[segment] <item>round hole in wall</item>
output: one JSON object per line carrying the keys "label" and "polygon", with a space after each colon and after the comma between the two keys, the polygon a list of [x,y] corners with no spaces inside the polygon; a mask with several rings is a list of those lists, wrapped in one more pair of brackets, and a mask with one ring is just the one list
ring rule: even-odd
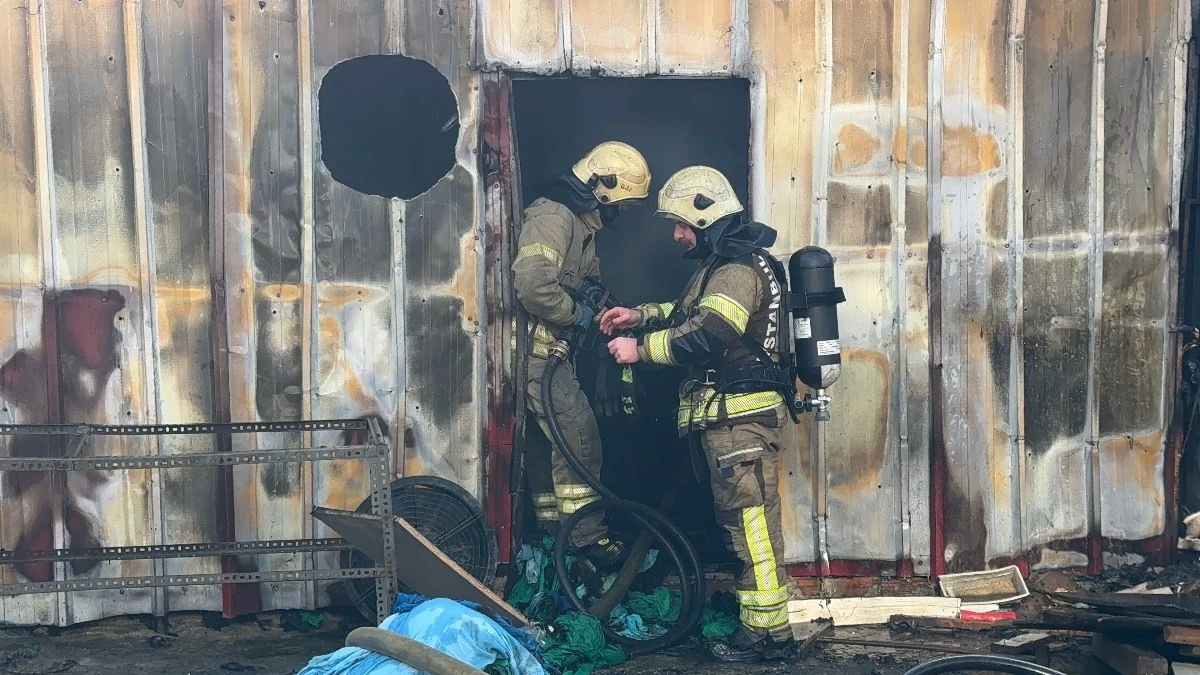
{"label": "round hole in wall", "polygon": [[454,167],[459,130],[457,101],[447,79],[428,62],[398,55],[373,55],[351,59],[337,64],[323,77],[318,96],[318,110],[321,139],[321,159],[335,180],[360,192],[391,198],[412,199],[431,188]]}

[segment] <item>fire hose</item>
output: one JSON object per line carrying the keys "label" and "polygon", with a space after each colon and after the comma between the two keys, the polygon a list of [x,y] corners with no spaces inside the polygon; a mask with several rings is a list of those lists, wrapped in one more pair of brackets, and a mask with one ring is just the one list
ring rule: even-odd
{"label": "fire hose", "polygon": [[[540,397],[553,444],[576,474],[599,495],[600,499],[579,509],[562,522],[555,542],[554,557],[556,574],[568,600],[578,611],[591,613],[599,619],[603,630],[609,640],[625,647],[635,656],[654,652],[674,645],[694,628],[701,616],[705,599],[703,570],[696,551],[679,528],[660,512],[644,504],[620,498],[601,481],[574,452],[564,437],[550,392],[554,374],[580,339],[580,332],[571,326],[552,349],[541,379]],[[574,591],[575,586],[568,573],[566,558],[571,531],[585,518],[599,510],[608,514],[627,512],[643,529],[612,586],[591,608],[586,607]],[[681,606],[679,618],[662,636],[646,640],[625,637],[611,628],[606,620],[613,607],[625,596],[653,540],[680,575]],[[664,500],[669,507],[674,495],[673,489]]]}

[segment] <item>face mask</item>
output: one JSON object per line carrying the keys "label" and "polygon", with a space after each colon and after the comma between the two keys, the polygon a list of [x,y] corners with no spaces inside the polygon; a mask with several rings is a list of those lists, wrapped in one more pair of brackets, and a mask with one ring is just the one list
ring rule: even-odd
{"label": "face mask", "polygon": [[615,222],[621,214],[620,206],[615,204],[609,204],[599,206],[599,213],[601,222],[604,227],[616,230]]}

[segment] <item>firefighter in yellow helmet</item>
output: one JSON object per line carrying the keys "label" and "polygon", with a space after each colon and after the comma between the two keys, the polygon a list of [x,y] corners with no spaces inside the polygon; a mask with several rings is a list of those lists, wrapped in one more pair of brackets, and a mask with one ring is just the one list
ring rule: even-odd
{"label": "firefighter in yellow helmet", "polygon": [[778,381],[762,383],[762,373],[770,371],[783,378],[780,333],[785,275],[780,264],[765,248],[775,243],[776,231],[762,224],[749,221],[727,178],[711,167],[691,166],[670,176],[658,194],[658,214],[674,220],[674,240],[688,248],[687,256],[703,261],[677,302],[609,309],[601,318],[601,330],[609,334],[624,327],[649,330],[641,338],[615,337],[608,346],[618,363],[645,363],[686,366],[689,370],[680,388],[678,427],[681,437],[697,432],[707,465],[718,520],[732,540],[732,547],[744,565],[736,584],[741,626],[731,640],[709,647],[718,660],[741,661],[786,657],[795,650],[787,615],[787,590],[776,460],[782,445],[781,429],[788,415]]}
{"label": "firefighter in yellow helmet", "polygon": [[[610,141],[597,145],[564,174],[552,181],[525,210],[517,255],[512,266],[517,298],[531,317],[530,356],[526,381],[527,408],[536,417],[541,433],[531,428],[527,454],[535,510],[539,523],[553,531],[561,518],[598,499],[596,492],[581,479],[551,445],[549,431],[540,398],[540,381],[557,331],[573,323],[586,327],[596,319],[591,309],[573,299],[567,290],[576,290],[584,278],[599,279],[599,263],[595,250],[595,233],[612,222],[634,200],[647,198],[651,177],[646,160],[636,149],[622,142]],[[573,364],[566,362],[555,372],[551,394],[563,433],[573,450],[595,475],[600,475],[602,462],[601,440],[595,414],[578,381]],[[624,543],[608,537],[603,515],[599,512],[581,521],[572,534],[571,543],[598,567],[612,566],[626,557]]]}

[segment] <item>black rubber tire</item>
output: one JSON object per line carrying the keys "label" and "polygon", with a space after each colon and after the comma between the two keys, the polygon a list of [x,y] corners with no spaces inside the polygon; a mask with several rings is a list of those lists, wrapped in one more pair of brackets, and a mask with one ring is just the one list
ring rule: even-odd
{"label": "black rubber tire", "polygon": [[945,673],[974,672],[988,672],[1007,673],[1013,675],[1066,675],[1061,672],[1048,667],[1012,658],[992,655],[960,655],[940,658],[920,665],[906,671],[905,675],[939,675]]}

